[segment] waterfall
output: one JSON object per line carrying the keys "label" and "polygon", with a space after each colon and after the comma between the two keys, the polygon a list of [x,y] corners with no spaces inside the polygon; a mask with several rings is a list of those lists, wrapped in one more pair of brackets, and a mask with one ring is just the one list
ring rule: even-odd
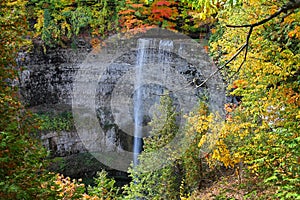
{"label": "waterfall", "polygon": [[[161,68],[164,73],[164,67],[168,67],[168,64],[170,60],[170,54],[167,52],[171,52],[173,49],[173,41],[169,40],[162,40],[156,41],[158,40],[147,38],[149,39],[138,39],[137,50],[137,57],[135,69],[135,74],[136,74],[134,86],[136,94],[134,100],[134,131],[133,154],[133,166],[138,165],[138,156],[142,149],[142,138],[143,134],[142,132],[144,116],[143,99],[149,94],[143,94],[144,90],[142,88],[143,84],[143,78],[145,69],[144,68],[146,64],[151,64],[155,63],[162,64]],[[155,44],[158,48],[158,52],[155,48]],[[164,93],[161,91],[157,93]],[[168,78],[167,76],[163,78]]]}
{"label": "waterfall", "polygon": [[138,163],[138,156],[142,149],[142,132],[143,112],[142,103],[143,99],[142,98],[141,89],[143,78],[143,66],[147,57],[147,49],[149,48],[150,44],[151,41],[146,39],[139,39],[137,49],[138,47],[136,64],[135,71],[136,76],[135,79],[135,84],[136,96],[134,100],[134,132],[133,153],[134,153],[133,160],[133,164],[135,167]]}

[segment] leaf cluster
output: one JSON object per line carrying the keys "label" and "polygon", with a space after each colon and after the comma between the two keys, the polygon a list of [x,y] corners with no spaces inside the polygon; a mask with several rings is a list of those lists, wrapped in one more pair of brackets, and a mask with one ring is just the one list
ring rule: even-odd
{"label": "leaf cluster", "polygon": [[140,1],[142,0],[127,0],[122,2],[123,3],[119,12],[119,24],[121,28],[121,31],[127,31],[131,29],[158,26],[164,28],[176,30],[181,32],[190,34],[197,33],[201,32],[201,26],[211,22],[208,20],[196,20],[192,15],[193,10],[189,4],[182,1],[168,0]]}
{"label": "leaf cluster", "polygon": [[68,131],[75,130],[75,127],[72,114],[71,112],[64,112],[56,114],[49,112],[47,113],[36,113],[34,116],[39,123],[39,130],[44,131]]}
{"label": "leaf cluster", "polygon": [[102,171],[97,173],[97,177],[94,180],[94,181],[96,185],[92,187],[93,186],[89,186],[88,188],[88,192],[89,196],[96,197],[103,199],[111,200],[116,199],[120,196],[119,188],[115,186],[116,181],[114,179],[110,178],[108,178],[108,175],[106,171],[102,170]]}
{"label": "leaf cluster", "polygon": [[33,22],[33,30],[35,38],[40,38],[44,41],[45,45],[52,47],[56,45],[65,46],[72,42],[76,45],[76,40],[79,34],[85,34],[90,37],[101,37],[103,38],[117,28],[117,13],[118,7],[117,2],[109,0],[97,1],[83,1],[77,0],[75,1],[71,0],[57,1],[45,0],[41,1],[31,0],[27,4],[29,21]]}

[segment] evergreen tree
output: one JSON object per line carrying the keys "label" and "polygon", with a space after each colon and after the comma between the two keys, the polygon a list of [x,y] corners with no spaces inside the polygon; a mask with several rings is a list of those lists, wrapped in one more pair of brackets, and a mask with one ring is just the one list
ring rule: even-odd
{"label": "evergreen tree", "polygon": [[[125,186],[125,192],[126,196],[125,199],[139,198],[146,199],[179,199],[179,194],[180,180],[178,159],[170,153],[166,146],[175,136],[178,132],[179,128],[176,122],[176,118],[178,113],[173,105],[173,102],[170,96],[166,95],[161,97],[160,101],[160,105],[158,105],[155,113],[153,119],[150,124],[152,128],[150,136],[144,139],[144,150],[139,157],[139,165],[130,168],[129,171],[130,175],[133,179],[130,185]],[[171,161],[169,165],[164,166],[162,161],[167,157]],[[162,164],[161,168],[155,169],[159,164]]]}

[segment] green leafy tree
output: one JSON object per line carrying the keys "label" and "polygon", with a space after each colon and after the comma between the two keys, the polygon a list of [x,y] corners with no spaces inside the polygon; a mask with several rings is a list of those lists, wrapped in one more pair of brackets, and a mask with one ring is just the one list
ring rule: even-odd
{"label": "green leafy tree", "polygon": [[[160,104],[157,108],[156,112],[150,124],[151,124],[152,129],[149,137],[145,138],[144,143],[144,150],[139,157],[139,164],[129,169],[130,176],[132,177],[131,183],[124,188],[125,194],[125,199],[133,199],[137,198],[148,199],[175,199],[179,198],[181,178],[181,174],[178,161],[178,158],[171,154],[171,150],[166,149],[158,154],[158,152],[168,144],[178,132],[178,126],[176,123],[176,117],[178,114],[172,104],[172,99],[167,95],[162,97],[161,96]],[[162,168],[154,170],[151,166],[161,163],[163,159],[169,159],[170,164],[162,167]],[[166,158],[165,154],[168,154],[167,158]]]}
{"label": "green leafy tree", "polygon": [[19,100],[17,84],[14,82],[18,81],[18,75],[20,68],[17,67],[16,59],[19,51],[30,44],[26,39],[26,35],[28,28],[26,20],[26,12],[25,7],[26,1],[14,0],[16,1],[7,1],[5,0],[0,2],[0,22],[1,26],[0,43],[0,109],[0,167],[0,195],[1,199],[32,199],[51,198],[55,196],[49,188],[52,183],[45,182],[51,178],[44,169],[46,152],[37,141],[33,140],[28,134],[34,132],[35,127],[35,122],[30,115],[22,106]]}
{"label": "green leafy tree", "polygon": [[110,200],[117,199],[120,197],[119,188],[115,186],[116,181],[114,179],[106,177],[108,176],[107,172],[103,170],[103,171],[97,173],[97,177],[93,179],[96,184],[96,186],[91,187],[90,185],[88,188],[88,192],[89,196],[101,198],[100,199]]}

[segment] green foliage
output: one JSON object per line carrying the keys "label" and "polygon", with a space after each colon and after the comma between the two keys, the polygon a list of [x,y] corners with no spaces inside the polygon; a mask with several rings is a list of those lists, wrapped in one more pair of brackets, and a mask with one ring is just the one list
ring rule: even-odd
{"label": "green foliage", "polygon": [[[155,1],[129,0],[115,1],[111,0],[91,1],[69,0],[58,1],[44,0],[31,0],[26,4],[28,11],[27,17],[32,24],[32,29],[35,38],[42,39],[45,46],[54,47],[58,45],[63,47],[75,45],[78,37],[90,40],[90,43],[95,46],[94,42],[99,39],[103,39],[110,34],[120,30],[127,31],[131,29],[155,26],[159,26],[170,29],[175,29],[185,33],[197,33],[201,32],[201,26],[210,23],[211,19],[205,20],[194,17],[194,12],[191,4],[180,1],[168,0],[153,0]],[[98,40],[96,43],[99,44]]]}
{"label": "green foliage", "polygon": [[47,174],[44,169],[46,161],[42,159],[46,157],[46,152],[42,146],[37,144],[37,142],[32,140],[27,134],[21,134],[15,130],[18,128],[16,126],[14,132],[1,132],[0,143],[0,154],[1,156],[0,161],[1,165],[0,174],[0,195],[2,198],[17,199],[48,198],[55,197],[55,192],[50,191],[50,184],[45,182],[50,181],[52,176]]}
{"label": "green foliage", "polygon": [[237,6],[244,2],[243,0],[217,0],[213,1],[209,0],[183,0],[183,2],[185,2],[192,6],[192,7],[196,12],[194,13],[194,17],[197,18],[203,19],[203,20],[207,18],[217,14],[219,10],[221,10],[228,7],[232,7]]}
{"label": "green foliage", "polygon": [[[157,152],[170,142],[172,138],[178,133],[178,127],[176,123],[176,117],[178,114],[172,104],[172,100],[168,95],[161,97],[160,105],[157,107],[157,111],[153,118],[151,125],[152,129],[149,137],[145,138],[144,145],[144,150],[139,157],[139,164],[129,169],[130,176],[132,180],[130,184],[125,186],[124,189],[125,199],[133,199],[137,198],[148,199],[176,199],[179,197],[181,180],[181,173],[178,158],[171,154],[171,150],[164,149],[161,153]],[[166,155],[171,162],[167,165],[155,170],[150,166],[157,165],[165,159]],[[150,154],[152,153],[157,155]]]}
{"label": "green foliage", "polygon": [[98,197],[101,199],[110,200],[116,199],[120,196],[119,191],[119,187],[118,189],[115,185],[116,181],[113,179],[107,177],[107,172],[103,170],[102,171],[97,173],[97,177],[93,179],[96,185],[96,186],[91,187],[90,185],[88,188],[88,192],[89,196]]}
{"label": "green foliage", "polygon": [[18,80],[17,65],[15,61],[17,55],[20,50],[24,50],[23,46],[31,44],[24,38],[27,36],[28,25],[25,17],[26,13],[25,7],[26,1],[14,0],[16,1],[7,1],[5,0],[0,2],[0,22],[1,26],[0,43],[0,116],[0,171],[0,195],[1,199],[55,199],[55,194],[50,189],[51,184],[46,181],[50,181],[52,176],[47,174],[45,167],[46,163],[44,159],[46,155],[45,149],[36,141],[31,138],[28,134],[33,132],[36,127],[35,122],[30,113],[23,108],[18,98],[17,86],[13,86],[12,82]]}
{"label": "green foliage", "polygon": [[34,28],[35,37],[40,37],[44,41],[46,45],[51,47],[59,45],[63,46],[67,45],[70,40],[74,42],[79,34],[86,34],[91,37],[95,36],[103,38],[116,29],[118,24],[117,17],[118,3],[110,0],[94,1],[87,1],[71,0],[57,1],[45,0],[41,1],[37,0],[30,0],[27,5],[29,12],[29,18],[34,21],[35,21]]}
{"label": "green foliage", "polygon": [[[206,121],[206,117],[209,115],[208,108],[204,102],[201,102],[196,112],[190,114],[188,118],[187,127],[185,133],[185,137],[193,138],[192,142],[189,145],[189,147],[181,158],[182,162],[182,167],[184,171],[184,188],[183,192],[188,194],[197,189],[200,188],[201,178],[202,180],[205,170],[204,157],[199,150],[198,145],[201,139],[207,132],[209,127],[208,125],[208,121]],[[197,120],[194,119],[196,116]]]}
{"label": "green foliage", "polygon": [[35,114],[36,119],[40,121],[39,128],[42,131],[70,131],[75,129],[72,113],[70,112],[64,112],[56,114],[51,113],[49,112],[50,113]]}

